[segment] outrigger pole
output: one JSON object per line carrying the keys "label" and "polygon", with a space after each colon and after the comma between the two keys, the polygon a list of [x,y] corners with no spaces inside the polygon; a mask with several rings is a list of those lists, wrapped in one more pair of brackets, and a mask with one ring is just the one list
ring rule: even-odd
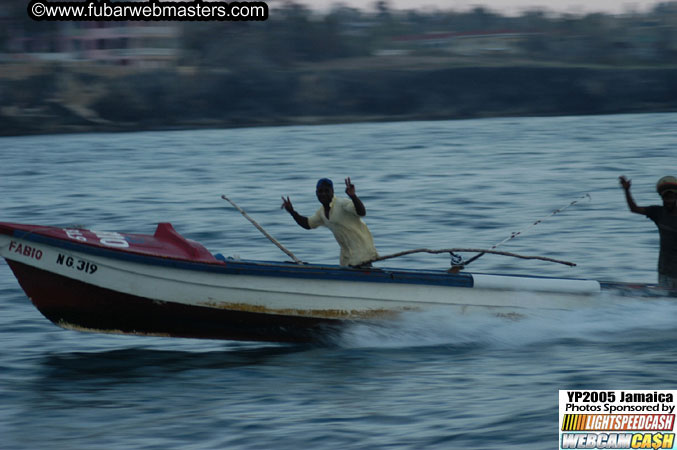
{"label": "outrigger pole", "polygon": [[287,249],[267,232],[253,219],[241,208],[226,196],[222,194],[221,198],[229,202],[233,206],[248,220],[272,242],[287,255],[292,258],[295,263],[300,264],[304,263],[296,257],[292,252]]}
{"label": "outrigger pole", "polygon": [[[471,253],[481,252],[480,254],[488,253],[493,254],[513,257],[523,259],[541,260],[565,265],[573,267],[577,265],[575,263],[541,256],[520,255],[515,253],[499,251],[488,249],[460,248],[455,248],[434,250],[430,249],[423,248],[404,251],[371,259],[362,264],[362,265],[402,256],[415,253],[429,253],[433,254],[448,253],[452,253],[456,252],[460,253],[467,252],[473,252]],[[360,265],[355,266],[360,268]]]}
{"label": "outrigger pole", "polygon": [[575,263],[555,259],[546,257],[521,255],[508,252],[496,251],[495,249],[501,245],[515,238],[550,217],[555,215],[576,204],[586,198],[591,199],[589,193],[587,193],[571,202],[567,205],[554,211],[544,218],[537,220],[527,227],[522,230],[511,233],[510,236],[486,250],[478,249],[458,248],[434,250],[424,248],[404,251],[372,259],[362,264],[362,265],[415,253],[429,253],[433,254],[446,253],[450,253],[454,257],[454,252],[462,253],[467,252],[479,253],[467,261],[461,262],[452,266],[452,272],[456,272],[466,265],[478,259],[486,253],[514,257],[524,259],[533,259],[557,263],[574,267]]}

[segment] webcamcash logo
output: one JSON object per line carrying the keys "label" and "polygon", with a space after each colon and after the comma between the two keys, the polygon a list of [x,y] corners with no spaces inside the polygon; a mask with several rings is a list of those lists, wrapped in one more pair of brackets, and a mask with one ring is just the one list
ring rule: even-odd
{"label": "webcamcash logo", "polygon": [[609,391],[559,390],[559,449],[671,449],[676,448],[674,428],[675,424],[675,399],[677,391],[671,390],[648,391],[644,390]]}

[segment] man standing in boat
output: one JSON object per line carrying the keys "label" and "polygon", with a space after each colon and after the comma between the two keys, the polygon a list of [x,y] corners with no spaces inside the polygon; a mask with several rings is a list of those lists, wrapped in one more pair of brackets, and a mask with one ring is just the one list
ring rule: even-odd
{"label": "man standing in boat", "polygon": [[631,182],[624,176],[619,176],[620,183],[625,192],[626,200],[631,212],[644,215],[654,221],[658,228],[660,239],[660,249],[658,267],[658,280],[660,285],[672,289],[677,289],[677,178],[670,176],[663,177],[658,181],[656,188],[663,201],[663,206],[656,205],[645,207],[641,207],[636,204],[630,192]]}
{"label": "man standing in boat", "polygon": [[355,192],[355,186],[351,182],[350,178],[345,179],[346,193],[351,200],[334,196],[333,182],[327,178],[322,178],[316,184],[316,196],[322,205],[315,214],[309,217],[302,216],[295,211],[289,198],[282,197],[283,202],[281,207],[291,214],[298,225],[309,230],[324,225],[332,231],[340,247],[340,266],[358,266],[365,262],[378,257],[371,233],[361,218],[366,215],[366,208]]}

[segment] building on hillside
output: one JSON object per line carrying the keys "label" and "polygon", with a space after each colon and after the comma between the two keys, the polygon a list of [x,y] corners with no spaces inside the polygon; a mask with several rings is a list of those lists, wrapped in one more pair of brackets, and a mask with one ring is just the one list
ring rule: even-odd
{"label": "building on hillside", "polygon": [[181,30],[180,22],[112,21],[48,21],[36,22],[27,17],[25,0],[5,0],[0,8],[0,60],[13,61],[59,61],[65,63],[87,61],[104,64],[127,65],[152,68],[174,64],[179,57]]}
{"label": "building on hillside", "polygon": [[463,56],[475,56],[491,54],[515,55],[523,53],[523,44],[526,39],[538,33],[529,33],[506,30],[493,31],[457,32],[429,33],[418,35],[407,35],[394,37],[392,41],[393,46],[400,50],[406,50],[410,53],[414,53],[419,50],[436,50],[451,54]]}

